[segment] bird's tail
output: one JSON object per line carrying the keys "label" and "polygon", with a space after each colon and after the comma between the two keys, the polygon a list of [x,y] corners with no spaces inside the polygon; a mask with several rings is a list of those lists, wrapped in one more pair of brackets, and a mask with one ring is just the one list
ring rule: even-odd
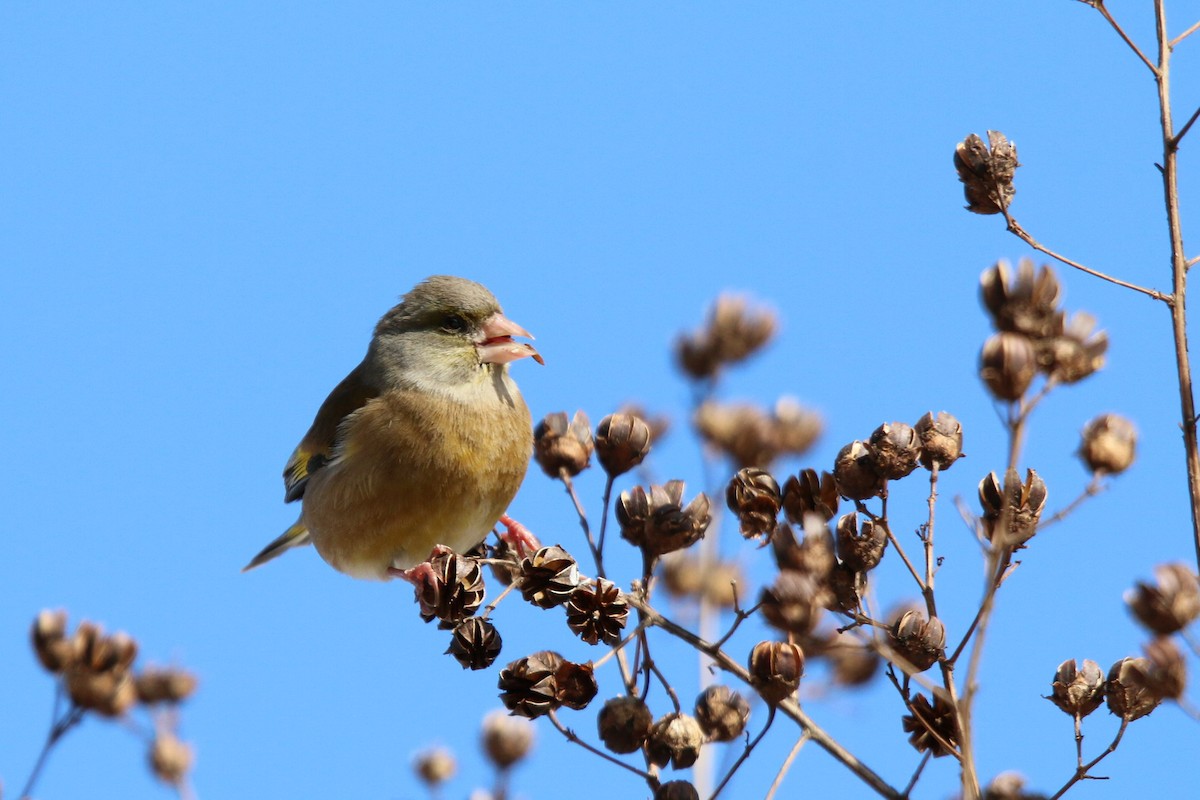
{"label": "bird's tail", "polygon": [[310,534],[302,521],[297,521],[281,535],[271,542],[261,551],[243,568],[242,572],[246,572],[275,558],[291,548],[308,544],[310,543]]}

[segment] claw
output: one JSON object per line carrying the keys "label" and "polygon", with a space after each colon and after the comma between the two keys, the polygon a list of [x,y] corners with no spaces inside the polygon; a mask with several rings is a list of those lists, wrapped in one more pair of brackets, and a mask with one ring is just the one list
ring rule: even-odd
{"label": "claw", "polygon": [[523,525],[505,513],[499,519],[499,523],[504,526],[505,532],[498,536],[509,545],[519,560],[529,556],[540,549],[541,545],[536,536]]}

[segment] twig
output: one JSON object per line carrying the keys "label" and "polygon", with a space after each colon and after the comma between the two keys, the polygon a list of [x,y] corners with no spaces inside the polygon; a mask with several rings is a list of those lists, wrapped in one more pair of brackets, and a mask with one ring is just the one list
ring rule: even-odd
{"label": "twig", "polygon": [[748,610],[743,611],[739,605],[736,590],[733,597],[734,603],[735,618],[728,631],[714,644],[718,648],[722,647],[734,634],[740,625],[762,607],[762,602],[757,603]]}
{"label": "twig", "polygon": [[1198,30],[1200,30],[1200,21],[1198,21],[1182,33],[1177,36],[1168,43],[1168,47],[1173,50],[1179,43]]}
{"label": "twig", "polygon": [[574,731],[564,726],[558,719],[555,711],[551,710],[547,715],[554,726],[569,741],[577,744],[592,753],[637,775],[648,782],[651,778],[650,774],[618,759],[606,752],[595,747],[579,737]]}
{"label": "twig", "polygon": [[903,793],[906,798],[909,797],[912,791],[915,787],[924,769],[929,762],[932,756],[932,751],[926,751],[923,755],[909,782],[905,788]]}
{"label": "twig", "polygon": [[1098,778],[1088,775],[1089,771],[1110,754],[1115,751],[1121,740],[1128,725],[1128,719],[1123,718],[1116,736],[1107,748],[1097,757],[1085,765],[1078,766],[1073,775],[1055,794],[1051,796],[1050,800],[1057,800],[1079,781],[1085,779],[1102,780],[1106,778]]}
{"label": "twig", "polygon": [[1151,289],[1121,280],[1083,265],[1047,248],[1025,231],[1005,208],[1003,212],[1007,225],[1007,229],[1034,249],[1066,265],[1098,278],[1128,289],[1145,294],[1156,300],[1171,303],[1172,297],[1157,290]]}
{"label": "twig", "polygon": [[84,709],[72,703],[62,717],[58,716],[62,695],[62,689],[60,684],[56,691],[52,724],[42,749],[21,792],[18,796],[22,800],[27,800],[30,796],[51,751],[67,732],[81,721],[86,713]]}
{"label": "twig", "polygon": [[742,753],[729,770],[710,796],[709,800],[715,800],[737,771],[750,755],[753,750],[764,737],[774,721],[776,714],[776,707],[772,705],[769,709],[767,720],[762,730],[755,739],[747,744]]}
{"label": "twig", "polygon": [[1200,107],[1198,107],[1177,134],[1173,137],[1172,142],[1173,147],[1177,149],[1179,146],[1181,141],[1190,129],[1200,115]]}
{"label": "twig", "polygon": [[1094,475],[1092,479],[1080,494],[1066,506],[1045,520],[1039,523],[1037,529],[1039,533],[1054,524],[1061,521],[1076,510],[1088,499],[1101,493],[1107,488],[1098,475]]}
{"label": "twig", "polygon": [[785,777],[791,766],[805,743],[811,738],[808,731],[804,730],[785,759],[771,785],[764,800],[773,800]]}
{"label": "twig", "polygon": [[[588,546],[595,564],[598,577],[606,577],[603,565],[602,553],[593,538],[587,516],[575,490],[573,482],[565,467],[560,469],[559,478],[563,483],[568,495],[572,502],[576,512]],[[607,518],[607,509],[604,517]]]}
{"label": "twig", "polygon": [[1156,77],[1159,73],[1159,71],[1155,66],[1138,47],[1111,15],[1104,5],[1104,0],[1083,0],[1089,5],[1091,5],[1098,10],[1114,30]]}

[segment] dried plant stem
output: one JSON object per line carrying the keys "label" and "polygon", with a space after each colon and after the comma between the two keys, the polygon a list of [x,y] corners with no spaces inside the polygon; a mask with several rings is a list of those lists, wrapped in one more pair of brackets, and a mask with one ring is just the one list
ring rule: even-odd
{"label": "dried plant stem", "polygon": [[[611,474],[607,476],[602,499],[602,509],[600,530],[597,548],[597,552],[602,556],[605,547],[607,524],[608,522],[614,478]],[[600,569],[601,565],[597,563],[597,568],[601,577],[605,577]]]}
{"label": "dried plant stem", "polygon": [[1193,529],[1193,538],[1198,566],[1200,566],[1200,443],[1197,436],[1197,422],[1188,348],[1186,324],[1186,282],[1188,267],[1182,239],[1182,225],[1179,205],[1177,159],[1179,143],[1173,132],[1170,86],[1170,68],[1171,46],[1168,35],[1164,0],[1154,0],[1158,49],[1158,66],[1156,73],[1163,149],[1162,176],[1170,245],[1173,286],[1172,301],[1169,305],[1175,351]]}
{"label": "dried plant stem", "polygon": [[[560,468],[559,476],[574,507],[595,565],[598,577],[606,577],[604,569],[601,548],[596,542],[593,537],[586,513],[575,490],[573,482],[565,468]],[[605,518],[607,518],[607,508],[605,508]]]}
{"label": "dried plant stem", "polygon": [[[878,794],[891,800],[901,800],[901,794],[880,776],[864,764],[813,721],[801,708],[795,698],[781,702],[778,707],[783,714],[799,724],[816,744],[845,766]],[[629,601],[642,612],[644,624],[658,627],[708,656],[722,669],[746,684],[751,686],[751,676],[745,668],[722,650],[684,627],[666,618],[641,598],[634,596]]]}
{"label": "dried plant stem", "polygon": [[1123,718],[1118,731],[1110,745],[1098,756],[1086,764],[1080,764],[1073,775],[1055,794],[1051,796],[1050,800],[1057,800],[1079,781],[1084,779],[1103,780],[1107,778],[1099,778],[1088,775],[1089,771],[1110,754],[1115,751],[1121,740],[1128,725],[1128,720]]}
{"label": "dried plant stem", "polygon": [[1064,519],[1080,507],[1086,500],[1103,492],[1107,487],[1102,481],[1099,475],[1093,475],[1092,479],[1080,494],[1066,506],[1039,524],[1037,528],[1039,533],[1048,527]]}
{"label": "dried plant stem", "polygon": [[904,797],[908,798],[915,787],[924,769],[932,758],[932,752],[927,751],[921,759],[903,793]]}
{"label": "dried plant stem", "polygon": [[1198,30],[1200,30],[1200,21],[1195,23],[1182,33],[1171,40],[1168,45],[1173,50],[1179,43]]}
{"label": "dried plant stem", "polygon": [[86,711],[72,703],[65,713],[59,716],[63,694],[61,684],[56,691],[52,719],[52,724],[42,749],[18,797],[22,800],[27,800],[30,796],[53,748],[62,738],[65,734],[82,720]]}
{"label": "dried plant stem", "polygon": [[806,742],[811,738],[807,730],[804,730],[801,734],[782,764],[771,785],[764,800],[773,800],[791,766]]}
{"label": "dried plant stem", "polygon": [[1096,8],[1119,36],[1149,69],[1152,74],[1157,74],[1158,71],[1154,65],[1127,34],[1119,24],[1108,11],[1104,4],[1104,0],[1083,0]]}
{"label": "dried plant stem", "polygon": [[776,713],[776,708],[771,706],[768,713],[768,717],[761,732],[752,740],[748,743],[739,757],[727,772],[710,796],[708,800],[715,800],[731,779],[736,772],[747,759],[754,749],[767,733],[775,719]]}
{"label": "dried plant stem", "polygon": [[551,710],[548,714],[548,717],[556,729],[570,742],[577,744],[592,753],[637,775],[644,780],[650,781],[652,776],[648,773],[618,759],[606,752],[590,744],[581,738],[572,730],[563,725],[558,719],[555,711]]}
{"label": "dried plant stem", "polygon": [[924,584],[928,608],[931,615],[936,615],[936,606],[934,602],[934,546],[935,514],[937,499],[937,486],[939,474],[939,465],[935,461],[930,468],[930,489],[927,502],[928,508],[928,516],[924,529],[922,539],[924,545],[925,567],[925,577]]}
{"label": "dried plant stem", "polygon": [[[897,678],[894,670],[889,664],[886,674],[900,695],[906,708],[916,721],[922,724],[928,734],[935,739],[942,748],[950,755],[961,762],[963,758],[959,748],[955,747],[953,743],[948,741],[937,731],[926,722],[913,706],[909,690],[909,674],[905,675],[903,686]],[[911,790],[912,786],[910,781],[910,786],[905,789],[905,795]]]}

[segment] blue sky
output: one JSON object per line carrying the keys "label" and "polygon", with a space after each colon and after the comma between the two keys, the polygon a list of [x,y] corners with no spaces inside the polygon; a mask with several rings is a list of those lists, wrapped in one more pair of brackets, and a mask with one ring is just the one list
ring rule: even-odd
{"label": "blue sky", "polygon": [[[995,220],[967,214],[951,163],[954,143],[970,132],[1003,129],[1021,148],[1015,216],[1053,248],[1137,283],[1168,288],[1153,83],[1094,12],[1075,2],[1005,4],[560,3],[6,4],[0,9],[0,251],[4,266],[0,393],[8,449],[0,562],[0,777],[14,794],[37,757],[53,688],[27,651],[27,625],[41,607],[59,607],[136,635],[145,659],[191,667],[203,680],[181,730],[199,751],[194,783],[201,797],[422,797],[407,765],[431,741],[455,747],[463,764],[448,796],[463,797],[487,776],[474,747],[479,719],[495,706],[494,674],[464,674],[443,654],[445,635],[419,622],[406,587],[353,582],[302,551],[247,576],[239,567],[291,521],[278,473],[327,392],[360,359],[375,319],[420,278],[440,272],[469,276],[491,287],[509,315],[534,333],[547,365],[513,365],[534,416],[583,407],[596,420],[630,399],[676,418],[676,430],[653,458],[654,474],[701,483],[697,445],[682,431],[690,395],[670,364],[670,344],[722,289],[746,291],[779,311],[783,331],[763,357],[731,374],[720,396],[768,404],[792,394],[825,415],[827,433],[800,466],[828,467],[840,446],[881,424],[947,408],[965,423],[968,459],[945,475],[941,513],[948,628],[963,631],[981,584],[976,548],[950,502],[1004,462],[1004,438],[974,368],[988,326],[977,300],[978,273],[996,260],[1032,254]],[[1112,338],[1107,370],[1053,395],[1036,414],[1026,459],[1049,483],[1052,509],[1068,502],[1087,480],[1072,454],[1082,424],[1105,410],[1133,417],[1142,434],[1139,462],[1107,492],[1037,541],[1003,595],[982,676],[980,754],[984,776],[1015,768],[1052,792],[1074,768],[1071,722],[1042,698],[1060,660],[1089,657],[1106,665],[1140,646],[1120,594],[1163,560],[1192,560],[1167,313],[1155,303],[1077,274],[1065,274],[1067,308],[1092,311]],[[94,795],[165,797],[144,770],[140,745],[116,727],[88,722],[56,751],[37,795],[48,798]],[[1197,729],[1175,707],[1141,721],[1080,797],[1178,796],[1183,775],[1144,767],[1194,756]],[[809,701],[809,713],[894,783],[903,786],[917,758],[900,737],[898,699],[885,686]],[[644,788],[538,725],[539,753],[515,778],[522,797],[561,797],[563,773],[604,781],[615,797],[643,797]],[[579,661],[595,655],[552,618],[508,599],[498,613],[507,659],[550,646]],[[563,490],[532,470],[511,510],[544,538],[585,552]],[[810,746],[792,769],[787,791],[860,790],[832,759]],[[761,797],[793,739],[781,725],[734,784],[731,796]],[[1181,47],[1175,83],[1181,119],[1200,101],[1190,41]],[[922,521],[921,487],[901,485],[891,511],[899,529]],[[1145,3],[1108,4],[1148,48],[1153,23]],[[884,562],[880,598],[911,596],[900,567]],[[921,797],[951,792],[953,767],[932,764]],[[664,645],[686,696],[694,694],[695,663]],[[1197,169],[1187,140],[1181,162],[1185,224]],[[1084,728],[1096,753],[1116,727],[1099,713]],[[768,575],[764,552],[738,553],[756,586]],[[580,486],[595,515],[602,484],[592,474]],[[618,691],[612,666],[599,674],[602,697]],[[590,736],[591,714],[567,718]]]}

